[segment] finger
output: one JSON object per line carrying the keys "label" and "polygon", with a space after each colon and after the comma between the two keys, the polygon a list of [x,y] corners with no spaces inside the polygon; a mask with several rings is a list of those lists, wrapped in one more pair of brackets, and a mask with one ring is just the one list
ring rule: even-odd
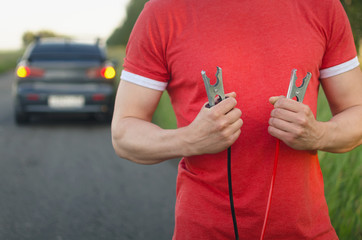
{"label": "finger", "polygon": [[277,118],[270,118],[269,121],[269,125],[275,128],[285,132],[290,132],[288,133],[294,132],[297,127],[297,126],[290,122],[285,121]]}
{"label": "finger", "polygon": [[231,144],[230,145],[234,143],[239,137],[241,133],[240,127],[238,130],[233,133],[230,139],[231,140]]}
{"label": "finger", "polygon": [[232,124],[226,129],[224,131],[224,136],[228,136],[227,139],[232,139],[232,143],[238,138],[241,132],[241,128],[243,124],[243,123],[242,119],[238,119],[238,121],[237,121]]}
{"label": "finger", "polygon": [[214,110],[216,114],[224,115],[228,113],[230,111],[236,106],[237,102],[235,98],[231,97],[229,97],[219,103],[213,107],[213,111]]}
{"label": "finger", "polygon": [[281,97],[275,102],[274,107],[277,108],[281,108],[294,112],[298,112],[303,104],[294,100],[285,98],[286,97]]}
{"label": "finger", "polygon": [[297,115],[295,112],[292,112],[288,110],[281,108],[276,108],[272,110],[270,116],[273,118],[275,118],[283,120],[289,122],[294,122],[296,121],[298,116]]}
{"label": "finger", "polygon": [[225,115],[227,117],[228,121],[230,124],[236,121],[241,118],[242,114],[241,110],[237,108],[233,108],[232,110]]}
{"label": "finger", "polygon": [[241,119],[239,119],[233,123],[230,127],[232,132],[234,132],[234,133],[240,130],[243,125],[243,120]]}
{"label": "finger", "polygon": [[269,134],[283,141],[285,140],[283,139],[287,139],[286,138],[288,134],[288,133],[272,126],[269,126],[268,129]]}

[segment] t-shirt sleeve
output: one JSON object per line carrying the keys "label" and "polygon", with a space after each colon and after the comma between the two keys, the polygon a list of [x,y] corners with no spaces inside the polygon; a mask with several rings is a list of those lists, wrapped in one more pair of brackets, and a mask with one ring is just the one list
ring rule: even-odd
{"label": "t-shirt sleeve", "polygon": [[165,17],[162,11],[158,11],[156,6],[149,2],[148,1],[135,24],[129,39],[126,49],[126,56],[124,60],[123,69],[121,76],[121,80],[131,82],[142,86],[161,91],[165,90],[167,83],[170,78],[165,57],[165,53],[167,45],[166,36],[167,34],[165,28],[162,28],[165,22],[164,17]]}
{"label": "t-shirt sleeve", "polygon": [[353,37],[352,32],[348,18],[339,0],[333,0],[333,5],[329,11],[330,15],[328,20],[329,24],[327,32],[327,44],[325,54],[323,58],[320,73],[320,78],[325,78],[337,75],[348,71],[358,66],[359,63]]}

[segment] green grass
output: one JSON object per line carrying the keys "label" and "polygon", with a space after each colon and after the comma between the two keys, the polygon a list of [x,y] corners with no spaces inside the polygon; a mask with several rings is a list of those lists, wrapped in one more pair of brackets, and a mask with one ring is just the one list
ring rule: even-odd
{"label": "green grass", "polygon": [[172,107],[168,93],[165,91],[162,96],[160,100],[159,104],[154,114],[152,121],[156,124],[162,128],[167,129],[175,129],[177,126],[176,119],[173,108]]}
{"label": "green grass", "polygon": [[16,66],[18,59],[22,56],[23,52],[23,50],[15,50],[11,51],[0,51],[0,74],[6,72],[13,70]]}

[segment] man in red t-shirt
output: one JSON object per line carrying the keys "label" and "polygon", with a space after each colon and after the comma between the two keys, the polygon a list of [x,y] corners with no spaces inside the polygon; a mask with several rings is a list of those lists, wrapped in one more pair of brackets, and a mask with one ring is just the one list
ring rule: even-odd
{"label": "man in red t-shirt", "polygon": [[[134,28],[127,46],[125,62],[117,95],[112,124],[112,138],[115,151],[119,156],[141,164],[153,164],[177,157],[182,157],[178,170],[174,239],[232,239],[234,234],[228,196],[226,161],[226,149],[232,145],[232,175],[235,211],[240,239],[258,239],[262,230],[274,161],[276,138],[281,140],[277,173],[265,239],[302,239],[329,240],[338,238],[330,222],[323,187],[323,180],[316,151],[346,152],[362,144],[362,77],[350,27],[346,14],[338,0],[317,1],[313,0],[230,1],[212,0],[152,0],[147,3]],[[224,88],[229,97],[212,108],[204,108],[207,99],[200,71],[205,70],[209,77],[216,72],[216,65],[223,69]],[[168,90],[177,118],[178,128],[171,130],[162,129],[150,122],[163,90]],[[298,69],[298,76],[300,80],[310,71],[312,75],[303,104],[280,96],[287,93],[292,68]],[[334,116],[329,122],[318,122],[315,118],[319,85],[324,89]]]}

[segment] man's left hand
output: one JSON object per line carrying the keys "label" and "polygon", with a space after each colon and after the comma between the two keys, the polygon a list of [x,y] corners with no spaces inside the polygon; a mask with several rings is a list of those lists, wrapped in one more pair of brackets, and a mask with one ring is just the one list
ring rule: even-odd
{"label": "man's left hand", "polygon": [[283,96],[277,97],[270,97],[269,102],[274,105],[269,122],[268,132],[273,136],[281,140],[290,147],[297,150],[318,150],[320,141],[323,135],[323,124],[317,121],[308,105],[289,99],[288,99]]}

